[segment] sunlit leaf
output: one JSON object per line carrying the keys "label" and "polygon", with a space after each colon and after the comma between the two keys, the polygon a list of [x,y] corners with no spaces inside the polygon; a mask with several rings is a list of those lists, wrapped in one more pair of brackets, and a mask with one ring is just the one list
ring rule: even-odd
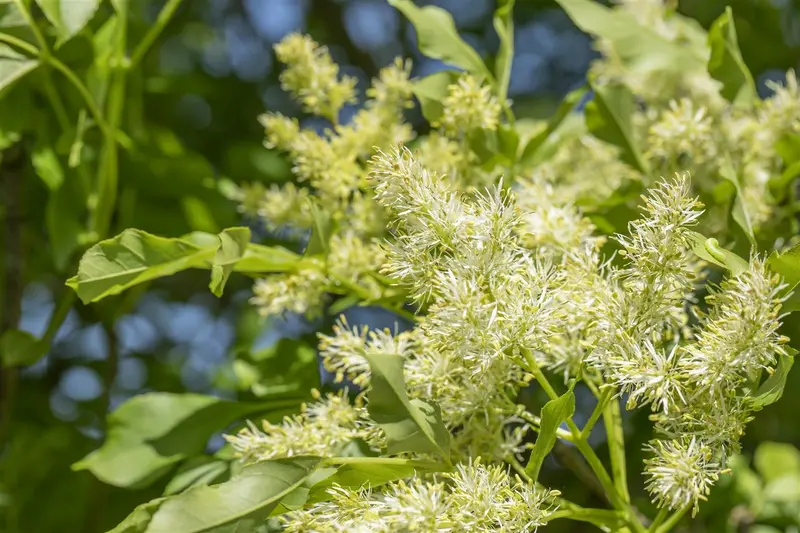
{"label": "sunlit leaf", "polygon": [[36,68],[39,64],[38,60],[31,59],[17,52],[5,44],[0,43],[0,95],[7,88],[15,82]]}
{"label": "sunlit leaf", "polygon": [[[684,76],[687,72],[705,70],[707,54],[704,43],[690,40],[686,43],[670,40],[660,35],[654,30],[641,24],[626,10],[612,9],[595,0],[556,0],[580,29],[607,42],[613,52],[628,68],[641,72],[664,71],[676,76]],[[672,17],[679,19],[680,15],[673,13]]]}
{"label": "sunlit leaf", "polygon": [[240,474],[228,481],[217,485],[194,487],[178,495],[159,499],[141,506],[111,533],[232,533],[257,530],[281,500],[304,482],[314,472],[321,460],[315,457],[296,457],[265,461],[245,467]]}
{"label": "sunlit leaf", "polygon": [[[220,237],[200,232],[195,232],[181,238],[162,238],[136,229],[128,229],[111,239],[100,242],[88,250],[81,259],[77,275],[67,280],[67,285],[73,288],[84,303],[94,302],[108,296],[117,294],[137,284],[163,277],[191,268],[211,268],[220,246]],[[220,264],[219,276],[229,271],[255,272],[282,271],[291,267],[297,261],[297,256],[285,249],[250,245],[241,254],[241,260],[234,263],[234,256],[242,251],[232,252],[232,248],[242,246],[242,242],[235,240],[244,235],[244,228],[233,228],[237,237],[226,240],[228,251],[223,253],[225,265]],[[212,289],[221,289],[212,280]]]}
{"label": "sunlit leaf", "polygon": [[229,462],[224,460],[215,459],[208,456],[199,456],[199,457],[188,460],[171,479],[164,490],[164,495],[167,496],[179,493],[196,486],[209,485],[218,481],[228,473],[229,469]]}
{"label": "sunlit leaf", "polygon": [[239,403],[197,394],[149,393],[131,398],[108,416],[108,432],[104,445],[74,465],[75,470],[88,470],[105,483],[116,486],[134,488],[147,486],[164,475],[178,462],[202,452],[211,434],[230,423],[252,413],[265,412],[298,404],[296,399],[275,400],[256,403]]}
{"label": "sunlit leaf", "polygon": [[440,409],[438,405],[418,399],[410,399],[406,391],[403,371],[404,359],[400,356],[381,354],[366,354],[372,373],[368,409],[371,418],[382,427],[386,436],[388,454],[394,454],[409,451],[423,453],[432,452],[446,457],[449,456],[449,433],[442,422]]}
{"label": "sunlit leaf", "polygon": [[243,227],[224,229],[219,235],[220,245],[214,257],[211,267],[211,280],[209,288],[218,297],[222,295],[226,283],[237,262],[243,257],[250,241],[250,232],[249,228]]}
{"label": "sunlit leaf", "polygon": [[492,80],[492,76],[478,53],[460,37],[452,17],[446,10],[435,6],[417,7],[412,0],[389,0],[389,3],[403,13],[416,28],[418,48],[424,55],[434,59],[439,59],[447,64],[459,67],[483,79]]}
{"label": "sunlit leaf", "polygon": [[574,381],[568,391],[561,396],[546,403],[542,408],[540,429],[525,471],[533,480],[537,480],[543,461],[555,444],[557,437],[557,431],[561,424],[574,414],[575,408]]}
{"label": "sunlit leaf", "polygon": [[425,118],[429,123],[436,124],[443,114],[443,107],[442,100],[448,95],[448,87],[452,84],[457,82],[460,73],[452,71],[447,70],[435,73],[414,81],[413,86],[413,90],[415,97],[419,100],[422,113]]}
{"label": "sunlit leaf", "polygon": [[727,269],[734,275],[741,273],[749,269],[748,262],[736,254],[721,247],[716,239],[712,238],[706,238],[703,234],[691,231],[687,233],[692,243],[692,249],[695,254],[704,260]]}
{"label": "sunlit leaf", "polygon": [[103,0],[35,0],[45,15],[57,30],[59,37],[59,44],[64,42],[82,30],[93,17]]}
{"label": "sunlit leaf", "polygon": [[634,95],[624,85],[602,85],[592,84],[593,98],[586,106],[585,113],[587,127],[594,136],[620,149],[620,159],[645,175],[649,173],[649,167],[641,153],[638,141],[635,135],[632,122],[635,109]]}

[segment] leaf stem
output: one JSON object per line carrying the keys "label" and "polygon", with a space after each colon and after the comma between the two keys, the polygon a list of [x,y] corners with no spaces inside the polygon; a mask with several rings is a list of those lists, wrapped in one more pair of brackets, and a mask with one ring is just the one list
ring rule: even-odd
{"label": "leaf stem", "polygon": [[652,533],[656,531],[661,524],[667,517],[669,513],[669,509],[665,506],[660,509],[657,515],[647,531],[648,533]]}
{"label": "leaf stem", "polygon": [[181,4],[183,0],[169,0],[159,13],[153,25],[136,47],[131,55],[130,61],[127,67],[133,68],[140,63],[140,62],[163,31]]}
{"label": "leaf stem", "polygon": [[0,42],[4,42],[11,45],[21,49],[30,54],[34,56],[39,57],[40,53],[38,48],[24,40],[9,34],[4,33],[0,33]]}
{"label": "leaf stem", "polygon": [[[571,416],[565,421],[573,436],[575,445],[584,457],[604,489],[614,507],[625,513],[627,523],[636,533],[646,533],[646,531],[628,502],[618,491],[617,487],[593,449],[583,437]],[[532,373],[537,381],[551,400],[558,398],[558,395],[538,365],[532,352],[523,348],[522,353],[525,358],[525,369]]]}
{"label": "leaf stem", "polygon": [[624,436],[619,400],[613,399],[605,408],[603,414],[603,418],[606,430],[612,473],[616,489],[622,496],[626,503],[630,503],[630,497],[627,482],[626,455],[625,451]]}
{"label": "leaf stem", "polygon": [[[533,430],[539,432],[541,424],[541,418],[525,410],[521,412],[519,416],[523,419],[530,424]],[[558,438],[570,442],[574,442],[573,436],[570,432],[566,431],[561,428],[557,428],[556,432]]]}
{"label": "leaf stem", "polygon": [[688,511],[691,506],[690,505],[678,510],[674,513],[660,526],[654,530],[654,533],[666,533],[672,530],[680,521],[683,517]]}
{"label": "leaf stem", "polygon": [[24,0],[13,0],[13,2],[22,16],[30,27],[33,33],[35,38],[39,44],[41,49],[41,54],[49,57],[49,47],[45,38],[34,19]]}
{"label": "leaf stem", "polygon": [[64,288],[60,298],[51,315],[45,332],[39,342],[41,356],[45,355],[49,349],[56,335],[67,316],[77,296],[75,292],[69,288]]}
{"label": "leaf stem", "polygon": [[610,388],[608,388],[603,390],[603,391],[598,398],[598,402],[593,411],[589,419],[581,432],[581,438],[588,439],[589,436],[594,426],[602,415],[607,403],[608,403],[612,396],[612,392]]}

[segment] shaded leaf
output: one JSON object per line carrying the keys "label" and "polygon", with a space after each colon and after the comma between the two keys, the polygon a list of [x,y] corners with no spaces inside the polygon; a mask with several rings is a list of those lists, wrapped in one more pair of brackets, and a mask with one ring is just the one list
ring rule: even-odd
{"label": "shaded leaf", "polygon": [[708,71],[711,77],[722,83],[721,95],[725,98],[736,105],[751,107],[757,99],[756,87],[752,76],[742,57],[738,42],[731,6],[726,6],[725,12],[712,24],[708,35],[711,52],[708,64]]}
{"label": "shaded leaf", "polygon": [[769,257],[767,261],[767,265],[769,269],[781,275],[784,281],[788,286],[786,291],[793,291],[792,295],[784,302],[782,307],[784,311],[795,311],[800,310],[800,290],[797,289],[800,285],[800,245],[797,245],[784,252],[774,251]]}
{"label": "shaded leaf", "polygon": [[296,399],[278,399],[270,402],[256,403],[237,403],[197,394],[148,393],[130,399],[108,416],[108,431],[105,443],[72,467],[77,470],[89,470],[99,479],[108,484],[120,487],[137,488],[146,486],[164,475],[178,462],[202,452],[211,434],[230,423],[251,413],[264,412],[296,405]]}
{"label": "shaded leaf", "polygon": [[5,44],[0,43],[0,95],[7,88],[15,82],[33,70],[39,65],[38,61],[29,58],[17,52]]}
{"label": "shaded leaf", "polygon": [[134,513],[140,512],[136,521],[129,518],[110,533],[231,533],[257,530],[282,499],[303,483],[316,469],[321,460],[316,457],[296,457],[291,458],[265,461],[245,467],[239,475],[221,484],[210,486],[198,486],[178,495],[159,499],[139,507]]}
{"label": "shaded leaf", "polygon": [[619,148],[621,160],[644,174],[649,174],[649,168],[640,151],[638,142],[634,134],[632,120],[635,110],[635,102],[633,94],[624,85],[596,85],[592,84],[593,98],[586,106],[585,116],[588,129],[595,137]]}
{"label": "shaded leaf", "polygon": [[446,10],[435,6],[417,7],[412,0],[389,0],[389,4],[398,9],[414,26],[416,30],[418,47],[421,53],[430,58],[439,59],[448,64],[459,67],[479,77],[489,81],[493,79],[491,74],[478,53],[460,37],[452,17]]}
{"label": "shaded leaf", "polygon": [[224,287],[237,262],[243,257],[250,241],[250,229],[245,227],[224,229],[218,236],[220,244],[214,257],[211,267],[211,279],[209,287],[213,294],[219,297],[223,294]]}
{"label": "shaded leaf", "polygon": [[449,434],[442,421],[439,405],[416,399],[409,399],[406,391],[403,370],[404,360],[401,356],[378,354],[365,354],[371,369],[371,388],[368,395],[368,411],[372,419],[381,426],[386,436],[388,453],[393,454],[409,451],[424,453],[429,452],[437,453],[445,457],[449,456]]}
{"label": "shaded leaf", "polygon": [[26,366],[34,363],[39,359],[40,353],[40,346],[37,338],[30,333],[26,331],[15,329],[10,329],[3,332],[0,338],[0,360],[3,366]]}
{"label": "shaded leaf", "polygon": [[788,443],[772,442],[763,442],[757,448],[754,455],[754,465],[759,474],[768,482],[781,477],[792,474],[796,475],[800,474],[800,451],[792,445]]}
{"label": "shaded leaf", "polygon": [[413,93],[420,103],[422,114],[429,123],[436,125],[443,114],[443,109],[442,100],[448,95],[448,87],[452,84],[456,83],[461,73],[453,71],[446,70],[418,79],[413,82]]}
{"label": "shaded leaf", "polygon": [[689,231],[687,234],[691,240],[693,252],[698,256],[704,260],[727,269],[734,275],[741,273],[749,269],[749,263],[735,253],[720,247],[717,240],[713,238],[707,238],[703,235],[697,232]]}
{"label": "shaded leaf", "polygon": [[782,396],[785,387],[789,372],[794,362],[794,357],[797,352],[790,347],[786,347],[787,352],[791,352],[787,355],[778,355],[778,363],[773,374],[760,386],[751,401],[753,409],[759,409],[777,402]]}
{"label": "shaded leaf", "polygon": [[565,394],[546,403],[542,409],[541,418],[541,423],[538,436],[531,453],[528,463],[525,468],[526,473],[535,481],[537,480],[543,461],[555,444],[557,437],[557,431],[561,424],[573,415],[575,409],[574,380]]}
{"label": "shaded leaf", "polygon": [[329,247],[329,243],[332,233],[332,221],[329,215],[322,210],[316,202],[312,201],[311,205],[311,209],[313,220],[313,224],[308,244],[304,253],[306,257],[317,255],[323,255],[327,254]]}
{"label": "shaded leaf", "polygon": [[520,157],[520,162],[524,165],[532,165],[540,163],[544,159],[542,155],[545,151],[541,149],[547,140],[551,138],[568,117],[576,108],[587,92],[586,86],[572,91],[566,95],[555,113],[549,120],[545,129],[531,138],[527,143]]}

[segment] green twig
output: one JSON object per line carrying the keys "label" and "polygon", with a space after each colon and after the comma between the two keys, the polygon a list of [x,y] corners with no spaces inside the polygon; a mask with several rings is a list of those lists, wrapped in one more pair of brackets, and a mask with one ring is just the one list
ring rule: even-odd
{"label": "green twig", "polygon": [[623,497],[627,503],[630,503],[629,492],[627,482],[626,457],[625,451],[624,436],[619,401],[615,399],[608,404],[603,413],[603,417],[606,429],[612,473],[616,489]]}
{"label": "green twig", "polygon": [[665,519],[666,519],[669,514],[669,509],[665,506],[660,509],[656,517],[648,529],[648,533],[654,533]]}
{"label": "green twig", "polygon": [[30,54],[37,57],[40,55],[39,49],[38,49],[33,45],[24,40],[9,34],[4,33],[0,33],[0,42],[4,42],[11,45],[21,49]]}
{"label": "green twig", "polygon": [[[573,436],[575,445],[584,457],[601,484],[614,507],[625,513],[626,517],[626,522],[636,533],[645,533],[647,532],[628,502],[628,498],[621,495],[618,491],[617,487],[593,449],[582,436],[581,432],[571,417],[565,421]],[[549,382],[537,363],[531,350],[523,349],[522,353],[525,358],[525,369],[532,373],[537,381],[551,400],[558,398],[558,394]]]}
{"label": "green twig", "polygon": [[612,390],[608,388],[603,390],[603,391],[598,398],[598,402],[593,411],[589,419],[581,432],[581,437],[587,440],[595,424],[602,414],[607,404],[612,398]]}
{"label": "green twig", "polygon": [[129,64],[129,68],[132,68],[139,64],[142,59],[152,46],[170,21],[182,2],[182,0],[169,0],[159,13],[153,25],[136,47],[131,55]]}
{"label": "green twig", "polygon": [[668,518],[662,525],[655,529],[655,533],[666,533],[670,531],[680,522],[683,517],[688,511],[691,506],[689,505],[677,511]]}

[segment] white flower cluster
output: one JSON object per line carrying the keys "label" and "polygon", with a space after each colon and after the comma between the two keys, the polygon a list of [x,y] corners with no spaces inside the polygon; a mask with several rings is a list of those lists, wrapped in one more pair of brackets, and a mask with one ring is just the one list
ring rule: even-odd
{"label": "white flower cluster", "polygon": [[416,478],[392,484],[382,490],[366,488],[354,490],[337,486],[329,490],[333,499],[312,506],[308,509],[290,514],[285,519],[287,533],[330,533],[349,532],[392,533],[403,531],[414,531],[435,533],[510,532],[533,532],[547,522],[548,516],[556,509],[552,502],[558,494],[512,478],[504,468],[499,466],[485,466],[477,462],[457,465],[455,472],[442,474],[431,480]]}
{"label": "white flower cluster", "polygon": [[273,424],[264,420],[261,429],[250,423],[235,435],[225,435],[225,438],[244,462],[249,463],[278,458],[306,455],[334,456],[346,445],[355,439],[362,439],[380,449],[381,439],[377,426],[370,420],[359,398],[354,405],[348,399],[346,390],[336,394],[330,394],[309,405],[303,405],[300,414],[285,418],[281,424]]}

